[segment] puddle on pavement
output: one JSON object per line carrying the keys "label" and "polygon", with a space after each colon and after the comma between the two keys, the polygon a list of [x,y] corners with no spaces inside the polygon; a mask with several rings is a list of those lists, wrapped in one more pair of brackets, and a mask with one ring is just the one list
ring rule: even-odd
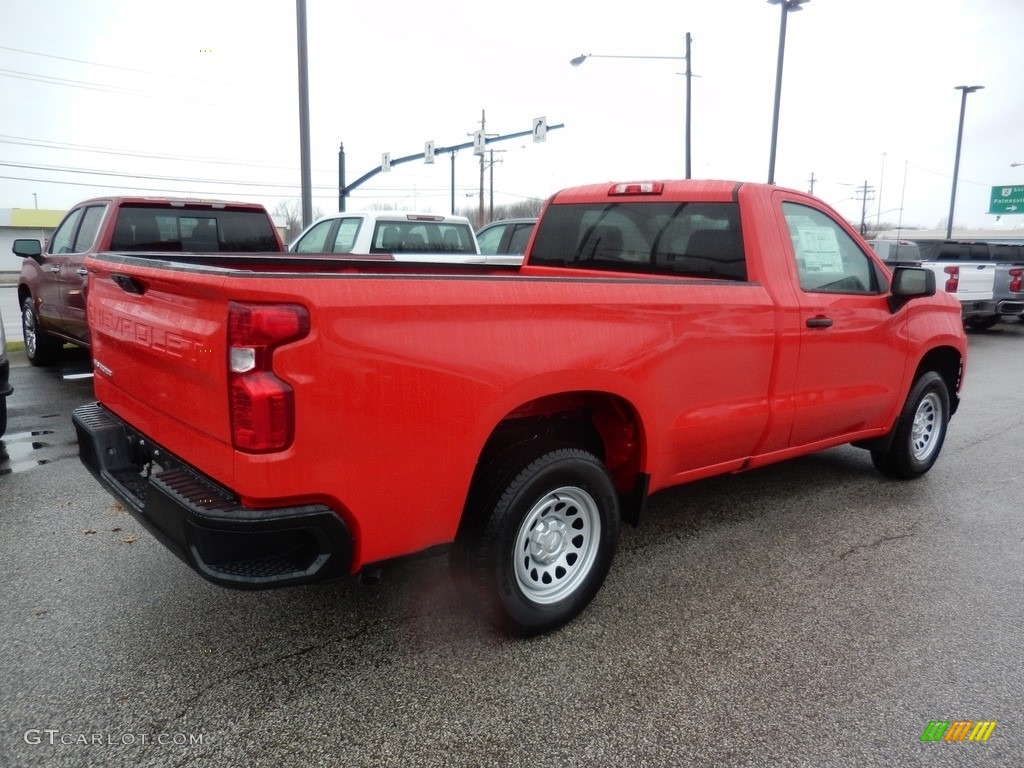
{"label": "puddle on pavement", "polygon": [[36,430],[32,431],[6,434],[0,441],[0,476],[20,472],[51,463],[59,459],[76,457],[77,453],[54,455],[44,450],[55,446],[47,438],[55,433],[51,430]]}

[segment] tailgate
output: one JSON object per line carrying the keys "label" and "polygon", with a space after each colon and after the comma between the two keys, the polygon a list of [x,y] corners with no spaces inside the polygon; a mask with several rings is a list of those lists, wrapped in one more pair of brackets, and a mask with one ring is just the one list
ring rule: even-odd
{"label": "tailgate", "polygon": [[95,375],[95,396],[115,413],[181,457],[203,455],[205,466],[223,482],[230,482],[232,454],[227,375],[227,301],[222,291],[223,274],[183,269],[158,268],[139,259],[108,254],[89,261],[88,304]]}
{"label": "tailgate", "polygon": [[996,265],[992,263],[976,263],[966,262],[959,264],[959,280],[956,295],[960,302],[989,300],[993,299]]}

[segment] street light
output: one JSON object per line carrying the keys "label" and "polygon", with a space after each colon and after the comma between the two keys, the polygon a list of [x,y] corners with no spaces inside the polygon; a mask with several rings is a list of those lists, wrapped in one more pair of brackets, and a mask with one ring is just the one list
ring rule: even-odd
{"label": "street light", "polygon": [[1014,162],[1010,164],[1010,167],[1018,167],[1024,165],[1024,163],[1016,162]]}
{"label": "street light", "polygon": [[954,90],[961,90],[962,94],[958,133],[956,147],[950,207],[946,231],[946,239],[950,239],[952,232],[957,185],[963,131],[966,100],[968,94],[985,88],[979,85],[971,86],[961,86],[956,86]]}
{"label": "street light", "polygon": [[682,57],[674,56],[615,55],[583,54],[570,60],[570,64],[575,67],[579,67],[588,58],[641,59],[662,60],[686,60],[686,106],[685,129],[685,179],[691,179],[691,78],[693,77],[691,69],[691,36],[688,31],[685,36],[686,48],[686,55]]}
{"label": "street light", "polygon": [[771,4],[777,4],[781,6],[781,15],[774,106],[768,179],[768,184],[774,184],[777,140],[784,54],[788,13],[801,10],[802,4],[810,0],[767,0]]}

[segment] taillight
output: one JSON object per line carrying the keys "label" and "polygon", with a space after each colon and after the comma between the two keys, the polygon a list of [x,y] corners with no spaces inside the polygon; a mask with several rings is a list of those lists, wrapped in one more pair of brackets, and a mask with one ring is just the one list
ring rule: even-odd
{"label": "taillight", "polygon": [[308,334],[310,326],[309,315],[304,306],[288,304],[250,304],[230,301],[228,318],[229,376],[229,391],[232,437],[235,449],[251,452],[267,452],[285,449],[293,439],[295,418],[292,388],[274,374],[272,363],[274,349],[282,344],[300,339]]}
{"label": "taillight", "polygon": [[1024,282],[1024,269],[1018,268],[1009,268],[1010,286],[1009,290],[1016,293],[1022,291],[1022,282]]}
{"label": "taillight", "polygon": [[949,293],[953,293],[957,292],[959,280],[959,266],[948,266],[943,269],[947,277],[945,285],[945,291]]}
{"label": "taillight", "polygon": [[658,195],[662,194],[664,187],[664,183],[660,182],[631,182],[627,183],[620,183],[613,185],[608,194],[612,196]]}

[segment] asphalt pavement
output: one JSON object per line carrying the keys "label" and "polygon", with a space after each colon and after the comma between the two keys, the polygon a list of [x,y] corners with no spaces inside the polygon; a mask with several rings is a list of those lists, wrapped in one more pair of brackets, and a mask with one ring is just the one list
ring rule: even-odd
{"label": "asphalt pavement", "polygon": [[[69,411],[92,397],[89,379],[64,379],[89,368],[83,356],[59,369],[37,369],[15,360],[9,432],[0,446],[0,766],[15,768],[79,766],[813,766],[1024,766],[1024,522],[1021,517],[1024,326],[1015,323],[972,335],[963,403],[934,470],[916,482],[891,481],[875,472],[866,453],[848,446],[748,473],[696,483],[654,496],[641,529],[624,528],[615,564],[595,603],[573,623],[547,636],[521,641],[497,634],[479,621],[452,586],[443,557],[412,562],[388,570],[378,587],[355,580],[268,592],[233,592],[205,583],[136,524],[78,462]],[[921,742],[930,722],[996,721],[987,742]]]}

